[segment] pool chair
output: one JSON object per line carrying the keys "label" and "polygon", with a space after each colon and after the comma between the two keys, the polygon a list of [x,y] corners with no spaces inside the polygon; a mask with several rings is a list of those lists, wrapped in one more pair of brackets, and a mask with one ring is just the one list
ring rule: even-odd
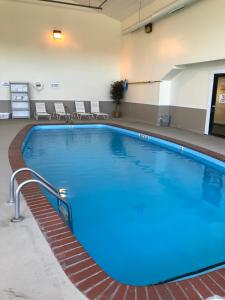
{"label": "pool chair", "polygon": [[92,113],[89,113],[85,112],[84,102],[82,101],[75,101],[76,112],[75,114],[78,119],[82,119],[82,117],[85,117],[90,119],[94,117]]}
{"label": "pool chair", "polygon": [[62,116],[63,117],[67,120],[70,119],[71,119],[71,114],[66,112],[65,109],[64,104],[62,103],[54,103],[55,112],[54,115],[56,118],[56,119],[60,120]]}
{"label": "pool chair", "polygon": [[47,113],[45,103],[35,103],[35,108],[36,110],[34,116],[37,121],[39,118],[40,117],[47,117],[50,121],[51,119],[51,114]]}
{"label": "pool chair", "polygon": [[107,118],[109,118],[109,114],[100,112],[99,106],[99,102],[97,101],[91,101],[91,112],[97,120],[97,118],[109,119]]}

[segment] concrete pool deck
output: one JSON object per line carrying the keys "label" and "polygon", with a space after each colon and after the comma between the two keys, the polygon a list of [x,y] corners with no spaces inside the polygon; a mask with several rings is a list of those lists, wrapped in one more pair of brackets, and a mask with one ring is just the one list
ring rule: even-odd
{"label": "concrete pool deck", "polygon": [[[0,299],[27,299],[38,300],[42,299],[51,300],[87,299],[72,284],[66,276],[57,261],[26,204],[23,202],[22,210],[26,218],[23,223],[13,224],[8,221],[13,216],[13,207],[9,206],[6,202],[8,198],[8,187],[11,170],[8,160],[8,147],[15,135],[26,125],[37,122],[32,121],[16,120],[0,120],[0,134],[1,138],[0,147],[0,161],[1,165],[0,172],[1,183],[0,208],[0,232],[2,240],[0,250],[1,257],[0,268],[1,273],[0,288]],[[225,155],[225,139],[215,137],[203,136],[193,133],[177,129],[169,128],[159,128],[137,122],[122,119],[112,122],[129,127],[133,127],[140,130],[150,131],[154,133],[185,141]],[[224,291],[221,296],[225,295],[225,283],[222,289],[217,286],[217,291]],[[162,296],[157,299],[176,299],[171,296],[166,298]],[[215,294],[212,290],[208,295]],[[186,297],[186,299],[196,299],[198,298],[190,298]],[[137,300],[143,300],[141,299],[136,296]],[[199,297],[198,299],[205,299]]]}
{"label": "concrete pool deck", "polygon": [[21,120],[0,120],[0,180],[1,184],[0,205],[0,234],[1,238],[0,257],[0,300],[14,299],[39,300],[67,300],[77,299],[81,300],[86,299],[71,283],[64,273],[51,251],[30,211],[24,201],[22,201],[22,208],[23,212],[26,216],[24,222],[15,224],[10,222],[10,219],[13,215],[13,207],[6,203],[9,196],[9,180],[11,173],[8,157],[8,151],[9,145],[17,132],[23,128],[29,122]]}

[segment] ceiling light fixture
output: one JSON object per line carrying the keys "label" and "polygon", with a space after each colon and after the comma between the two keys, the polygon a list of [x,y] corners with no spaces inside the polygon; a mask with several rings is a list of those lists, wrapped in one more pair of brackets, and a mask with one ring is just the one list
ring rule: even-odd
{"label": "ceiling light fixture", "polygon": [[59,30],[53,30],[53,38],[56,39],[62,39],[62,32]]}

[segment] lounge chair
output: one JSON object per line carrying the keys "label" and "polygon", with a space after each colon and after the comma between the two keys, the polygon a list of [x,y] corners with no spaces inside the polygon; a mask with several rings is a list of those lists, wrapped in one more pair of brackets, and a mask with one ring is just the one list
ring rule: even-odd
{"label": "lounge chair", "polygon": [[60,117],[65,117],[65,119],[69,119],[71,118],[71,114],[66,112],[65,109],[64,104],[62,103],[54,103],[55,112],[54,114],[59,121],[62,118]]}
{"label": "lounge chair", "polygon": [[76,113],[75,113],[77,118],[80,119],[82,119],[82,117],[85,117],[90,119],[94,117],[92,113],[89,113],[85,112],[84,102],[82,101],[75,101]]}
{"label": "lounge chair", "polygon": [[36,110],[34,116],[37,121],[39,118],[40,117],[47,117],[50,121],[51,119],[51,114],[47,113],[45,103],[35,103],[35,106]]}
{"label": "lounge chair", "polygon": [[91,112],[97,120],[97,118],[109,119],[107,118],[109,118],[109,114],[100,112],[99,106],[99,102],[97,101],[91,101]]}

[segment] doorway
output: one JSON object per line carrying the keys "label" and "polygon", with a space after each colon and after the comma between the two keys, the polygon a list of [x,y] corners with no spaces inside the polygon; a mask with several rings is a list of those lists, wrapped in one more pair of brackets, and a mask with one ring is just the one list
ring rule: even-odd
{"label": "doorway", "polygon": [[223,74],[215,74],[214,76],[214,80],[212,97],[211,108],[210,117],[209,134],[218,136],[223,137],[225,138],[225,73],[221,73]]}

